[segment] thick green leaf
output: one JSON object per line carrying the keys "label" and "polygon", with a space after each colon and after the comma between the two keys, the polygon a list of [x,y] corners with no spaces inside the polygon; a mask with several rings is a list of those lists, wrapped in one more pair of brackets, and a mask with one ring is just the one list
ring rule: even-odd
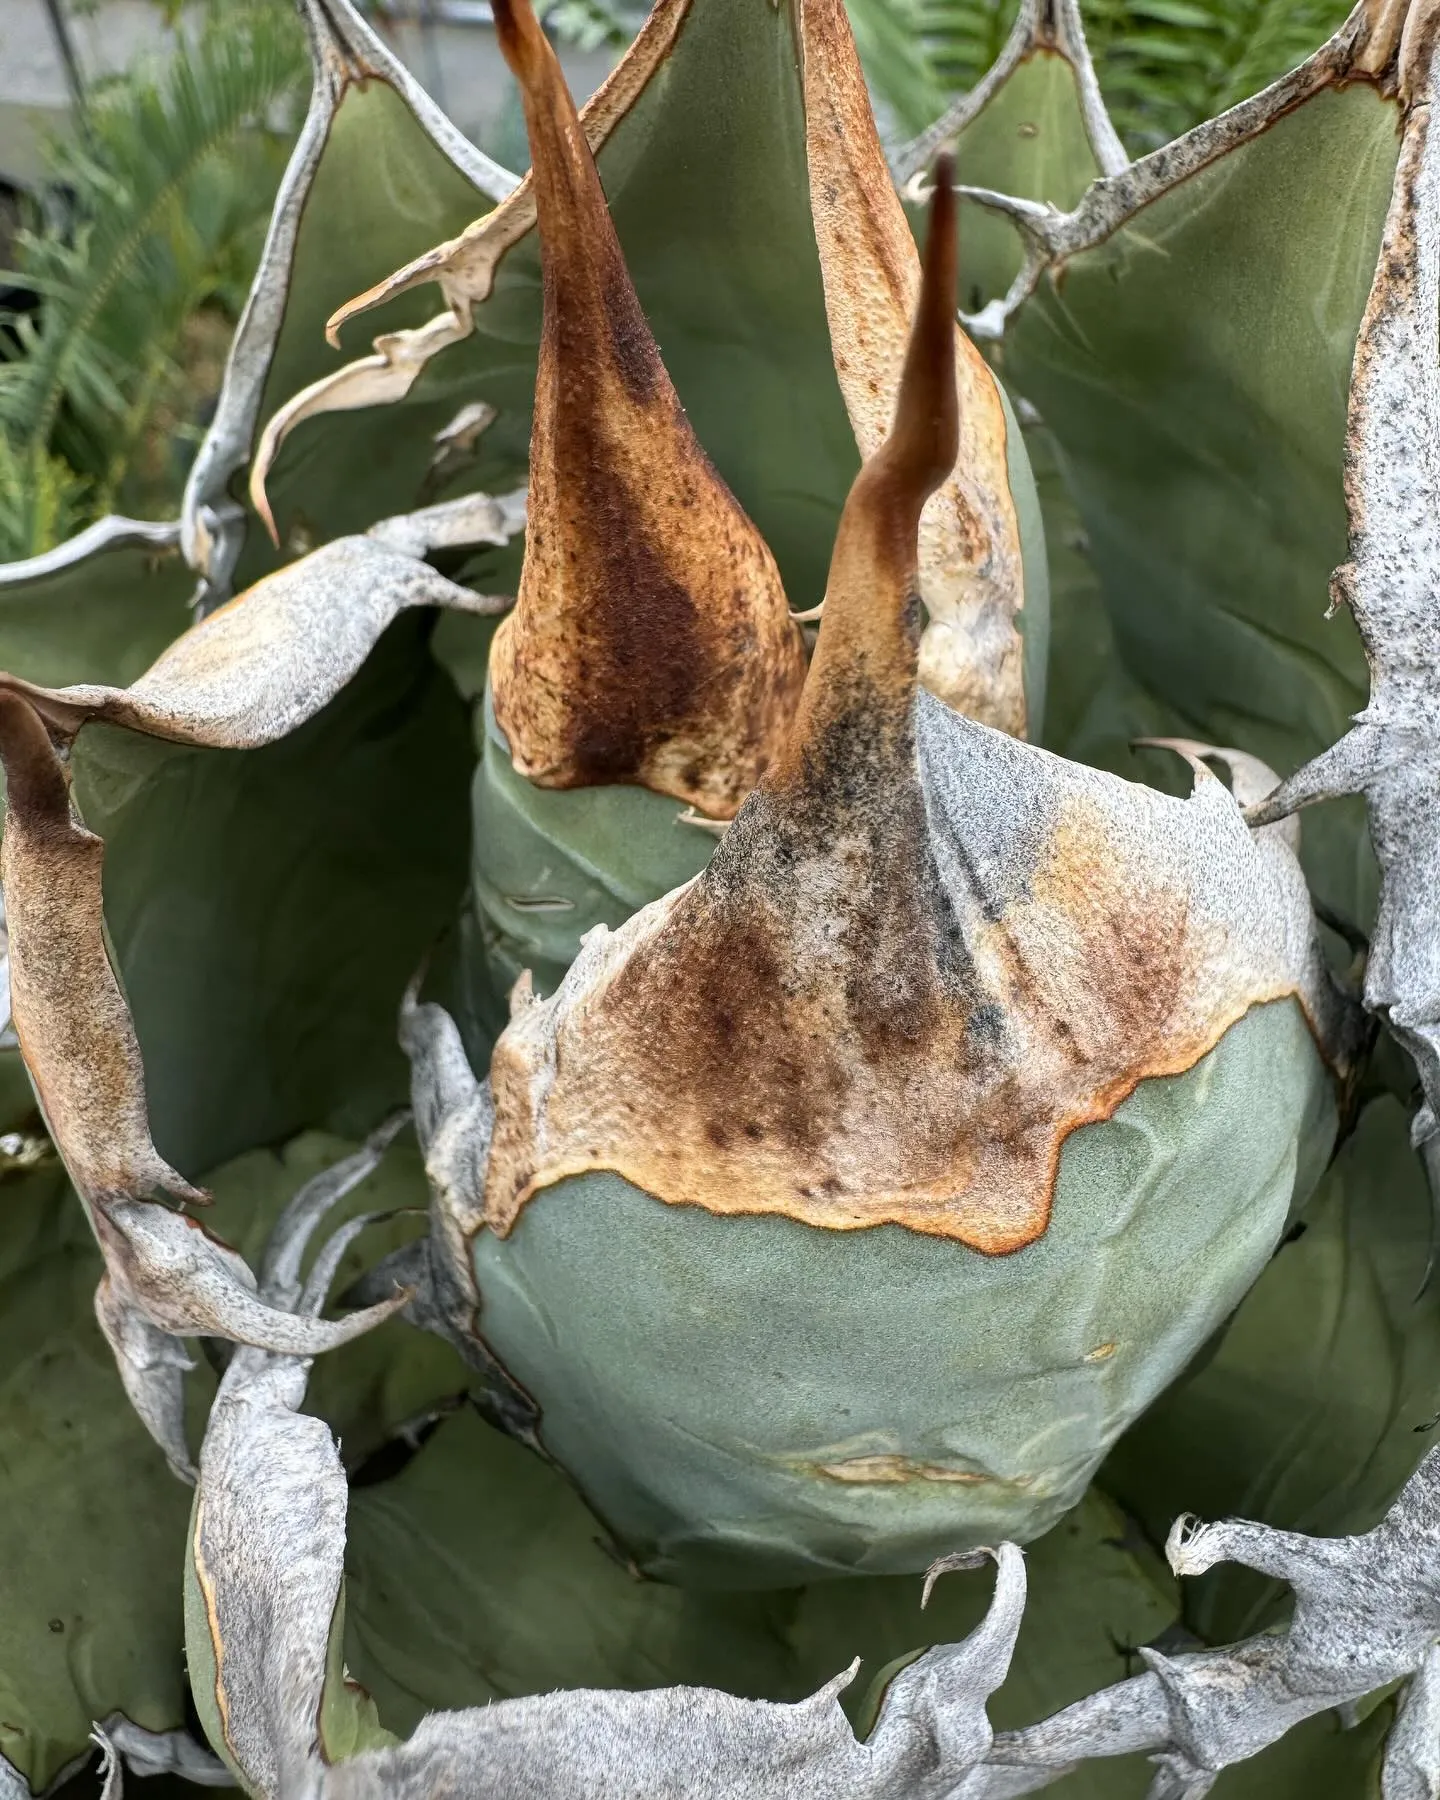
{"label": "thick green leaf", "polygon": [[309,1126],[359,1133],[408,1093],[407,1071],[396,1041],[396,1010],[404,985],[458,906],[465,879],[467,788],[472,758],[463,704],[425,649],[426,621],[411,615],[392,627],[348,690],[291,738],[255,751],[194,750],[96,725],[79,738],[74,759],[76,791],[85,821],[106,840],[106,915],[143,1048],[155,1141],[176,1166],[198,1173],[255,1144],[280,1141]]}
{"label": "thick green leaf", "polygon": [[516,772],[487,695],[483,705],[483,749],[472,793],[474,926],[489,978],[472,971],[468,986],[474,1004],[488,985],[492,1031],[504,1027],[504,998],[523,969],[531,970],[537,993],[552,994],[577,953],[581,937],[599,923],[618,928],[634,911],[696,875],[708,861],[716,843],[713,834],[684,820],[685,808],[674,800],[638,787],[611,786],[577,790],[543,790]]}
{"label": "thick green leaf", "polygon": [[[956,142],[956,179],[969,186],[996,189],[1019,197],[1046,200],[1063,209],[1073,207],[1099,170],[1085,132],[1070,62],[1058,52],[1038,50],[1027,56]],[[973,203],[964,205],[961,217],[960,305],[966,312],[977,312],[988,302],[1003,295],[1023,260],[1017,236],[1009,223]],[[1003,349],[996,357],[997,368],[1004,369]]]}
{"label": "thick green leaf", "polygon": [[564,1687],[642,1687],[681,1682],[720,1686],[751,1695],[794,1695],[793,1662],[783,1635],[795,1598],[787,1593],[745,1596],[697,1594],[642,1580],[605,1546],[601,1529],[564,1476],[466,1411],[445,1422],[401,1476],[352,1493],[349,1522],[346,1660],[352,1672],[375,1696],[386,1725],[407,1733],[426,1709],[484,1704],[491,1699]]}
{"label": "thick green leaf", "polygon": [[[645,1569],[672,1579],[743,1586],[915,1568],[956,1547],[1037,1538],[1076,1503],[1102,1454],[1215,1330],[1254,1279],[1329,1147],[1333,1099],[1298,1007],[1255,1007],[1186,1075],[1142,1081],[1109,1121],[1087,1125],[1065,1140],[1048,1230],[1019,1253],[993,1256],[895,1225],[836,1232],[777,1216],[719,1216],[692,1205],[666,1205],[604,1168],[558,1179],[526,1203],[508,1234],[478,1233],[471,1245],[488,1343],[541,1409],[543,1439]],[[911,1474],[899,1481],[836,1480],[835,1464],[893,1457]],[[937,1461],[960,1480],[914,1478]],[[1196,1206],[1196,1169],[1208,1175],[1207,1205]]]}
{"label": "thick green leaf", "polygon": [[53,1160],[33,1172],[0,1176],[0,1542],[0,1753],[40,1791],[72,1760],[89,1755],[91,1722],[118,1710],[148,1729],[169,1730],[184,1722],[184,1686],[179,1575],[189,1497],[124,1399],[112,1357],[94,1319],[92,1301],[102,1264],[63,1172]]}
{"label": "thick green leaf", "polygon": [[[1187,1379],[1160,1398],[1113,1452],[1100,1477],[1159,1541],[1182,1510],[1210,1519],[1236,1515],[1317,1535],[1336,1535],[1373,1527],[1430,1445],[1440,1374],[1440,1319],[1432,1292],[1422,1293],[1430,1246],[1430,1205],[1421,1164],[1409,1144],[1408,1111],[1391,1095],[1370,1102],[1300,1221],[1303,1228],[1280,1248],[1218,1342]],[[1223,1643],[1258,1629],[1274,1618],[1285,1591],[1255,1573],[1228,1564],[1185,1586],[1187,1620],[1207,1640]]]}
{"label": "thick green leaf", "polygon": [[1109,769],[1133,779],[1148,778],[1174,792],[1184,794],[1193,782],[1188,769],[1174,754],[1133,748],[1136,737],[1163,735],[1170,720],[1162,705],[1139,686],[1116,652],[1115,635],[1082,522],[1059,467],[1053,440],[1043,426],[1032,427],[1025,436],[1036,485],[1049,560],[1051,608],[1050,673],[1044,736],[1046,747],[1077,761]]}
{"label": "thick green leaf", "polygon": [[[1348,616],[1325,619],[1328,574],[1346,553],[1341,467],[1345,399],[1355,334],[1369,285],[1396,157],[1395,113],[1370,86],[1323,92],[1147,208],[1103,245],[1068,259],[1061,281],[1045,282],[1011,328],[1002,357],[1006,378],[1042,412],[1083,520],[1121,659],[1178,732],[1249,749],[1285,773],[1339,737],[1366,694],[1366,672],[1357,634]],[[1374,870],[1358,807],[1327,809],[1306,821],[1304,861],[1318,893],[1336,911],[1363,924],[1374,911]],[[1069,671],[1057,663],[1051,671],[1061,709]]]}
{"label": "thick green leaf", "polygon": [[137,678],[163,649],[191,623],[188,603],[196,582],[176,549],[117,543],[54,569],[11,580],[16,564],[0,575],[0,669],[46,686],[86,683],[125,685]]}

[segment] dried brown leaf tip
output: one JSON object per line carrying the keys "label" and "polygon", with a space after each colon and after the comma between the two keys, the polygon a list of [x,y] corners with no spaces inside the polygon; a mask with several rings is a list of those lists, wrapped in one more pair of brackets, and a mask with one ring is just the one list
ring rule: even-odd
{"label": "dried brown leaf tip", "polygon": [[150,1137],[141,1049],[106,946],[102,907],[103,844],[74,814],[66,770],[39,712],[23,694],[0,687],[0,754],[6,777],[6,815],[0,871],[5,893],[14,1026],[47,1126],[94,1229],[106,1265],[95,1306],[131,1400],[178,1473],[190,1474],[181,1383],[188,1359],[178,1339],[201,1333],[306,1356],[336,1346],[391,1315],[407,1298],[402,1294],[336,1323],[296,1318],[263,1302],[241,1257],[207,1232],[197,1221],[149,1198],[158,1192],[194,1204],[208,1199],[163,1159]]}
{"label": "dried brown leaf tip", "polygon": [[[874,456],[888,432],[921,281],[920,259],[884,157],[843,0],[802,0],[800,11],[810,195],[836,373],[858,447],[864,457]],[[918,546],[919,590],[930,617],[921,641],[921,681],[929,690],[966,715],[1023,737],[1027,723],[1018,617],[1025,601],[1018,518],[1009,485],[1006,418],[995,376],[953,317],[955,379],[961,407],[957,452],[921,515]]]}
{"label": "dried brown leaf tip", "polygon": [[103,844],[72,815],[68,779],[39,714],[24,698],[0,690],[0,753],[6,774],[6,817],[0,871],[3,877],[10,941],[13,1017],[20,1045],[49,1128],[81,1195],[88,1201],[146,1193],[159,1188],[187,1201],[202,1197],[161,1159],[150,1140],[139,1047],[105,945],[101,904]]}
{"label": "dried brown leaf tip", "polygon": [[954,200],[939,169],[921,293],[890,436],[857,477],[837,537],[819,642],[791,737],[700,876],[609,935],[593,934],[556,996],[513,1019],[491,1062],[496,1115],[486,1187],[486,1222],[503,1234],[537,1190],[584,1169],[610,1168],[657,1198],[722,1213],[775,1213],[836,1230],[893,1222],[995,1253],[1021,1248],[1047,1229],[1063,1140],[1079,1124],[1107,1118],[1143,1078],[1188,1071],[1253,1004],[1296,996],[1322,1042],[1333,1042],[1341,1017],[1315,941],[1303,876],[1283,839],[1250,836],[1233,795],[1206,772],[1185,802],[1063,760],[960,716],[918,688],[917,536],[921,510],[955,460]]}
{"label": "dried brown leaf tip", "polygon": [[502,49],[521,86],[534,164],[532,175],[542,254],[544,311],[531,448],[528,541],[516,609],[497,634],[491,666],[495,712],[519,771],[544,787],[639,784],[688,802],[713,817],[731,817],[780,747],[804,679],[803,650],[770,552],[702,451],[669,380],[628,275],[594,162],[555,57],[526,0],[499,0],[494,12]]}

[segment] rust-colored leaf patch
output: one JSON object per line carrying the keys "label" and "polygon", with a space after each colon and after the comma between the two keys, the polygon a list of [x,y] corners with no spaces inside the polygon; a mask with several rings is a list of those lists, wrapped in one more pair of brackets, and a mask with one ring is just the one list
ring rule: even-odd
{"label": "rust-colored leaf patch", "polygon": [[491,664],[494,707],[518,770],[540,785],[560,788],[632,782],[686,801],[713,817],[731,817],[783,742],[804,678],[803,649],[768,548],[702,452],[670,382],[628,276],[591,153],[553,53],[525,0],[509,0],[495,9],[502,47],[521,84],[534,161],[532,176],[542,249],[544,315],[532,436],[527,546],[516,609],[497,634]]}
{"label": "rust-colored leaf patch", "polygon": [[519,1013],[497,1045],[491,1069],[496,1118],[486,1190],[486,1222],[504,1234],[539,1188],[586,1169],[610,1168],[660,1199],[724,1213],[776,1213],[837,1230],[894,1222],[995,1253],[1018,1249],[1046,1230],[1062,1142],[1078,1124],[1107,1117],[1143,1078],[1187,1071],[1252,1004],[1296,995],[1325,1045],[1338,1044],[1344,1012],[1323,971],[1303,879],[1287,842],[1248,833],[1234,796],[1203,770],[1187,803],[1056,758],[958,715],[917,688],[916,540],[920,508],[954,463],[953,199],[940,171],[921,296],[891,435],[857,478],[839,528],[819,642],[792,737],[697,880],[642,912],[612,937],[592,936],[555,998]]}

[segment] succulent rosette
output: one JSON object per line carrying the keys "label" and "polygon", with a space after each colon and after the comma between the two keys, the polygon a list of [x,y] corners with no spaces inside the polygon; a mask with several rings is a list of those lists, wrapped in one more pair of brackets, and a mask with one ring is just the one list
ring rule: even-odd
{"label": "succulent rosette", "polygon": [[[88,1315],[22,1323],[18,1367],[91,1348],[76,1402],[109,1420],[89,1461],[45,1438],[17,1481],[80,1495],[125,1484],[97,1545],[133,1545],[132,1585],[184,1539],[183,1644],[209,1751],[183,1729],[181,1595],[129,1600],[143,1656],[40,1577],[64,1635],[84,1618],[99,1647],[58,1704],[0,1634],[1,1749],[18,1791],[43,1792],[100,1721],[114,1770],[169,1768],[262,1795],[1013,1795],[1099,1756],[1153,1755],[1156,1797],[1209,1792],[1224,1768],[1280,1793],[1434,1793],[1433,1423],[1440,1339],[1425,1289],[1434,1130],[1434,548],[1440,336],[1440,159],[1428,144],[1435,18],[1360,6],[1339,34],[1279,84],[1133,163],[1105,113],[1074,6],[1026,4],[1000,62],[891,169],[840,0],[664,0],[581,112],[527,0],[495,0],[500,46],[519,86],[534,166],[522,182],[467,145],[343,0],[307,0],[314,88],[213,421],[174,526],[111,518],[57,552],[0,570],[14,1276],[67,1295],[94,1252],[53,1219],[86,1220],[99,1248]],[[1295,1591],[1211,1582],[1184,1598],[1171,1574],[1233,1562]],[[375,311],[373,353],[337,365],[319,341]],[[1342,1754],[1318,1735],[1328,1708],[1357,1722]],[[1198,1527],[1189,1500],[1259,1522]]]}

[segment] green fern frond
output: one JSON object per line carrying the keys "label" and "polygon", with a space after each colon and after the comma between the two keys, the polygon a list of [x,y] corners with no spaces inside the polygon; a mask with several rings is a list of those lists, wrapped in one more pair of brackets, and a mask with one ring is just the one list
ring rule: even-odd
{"label": "green fern frond", "polygon": [[86,515],[86,483],[61,459],[43,453],[21,453],[0,431],[0,563],[22,559],[48,549],[78,529]]}
{"label": "green fern frond", "polygon": [[211,297],[233,306],[260,247],[285,153],[283,135],[267,127],[290,110],[306,84],[305,49],[294,17],[280,5],[249,5],[213,12],[192,47],[182,45],[161,78],[134,75],[99,88],[90,105],[87,136],[50,146],[51,175],[57,187],[73,196],[74,229],[37,221],[19,238],[19,270],[9,279],[33,292],[41,303],[34,314],[10,321],[0,354],[0,423],[16,455],[27,458],[61,455],[91,487],[95,507],[111,505],[157,395],[172,375],[174,353],[187,319]]}

